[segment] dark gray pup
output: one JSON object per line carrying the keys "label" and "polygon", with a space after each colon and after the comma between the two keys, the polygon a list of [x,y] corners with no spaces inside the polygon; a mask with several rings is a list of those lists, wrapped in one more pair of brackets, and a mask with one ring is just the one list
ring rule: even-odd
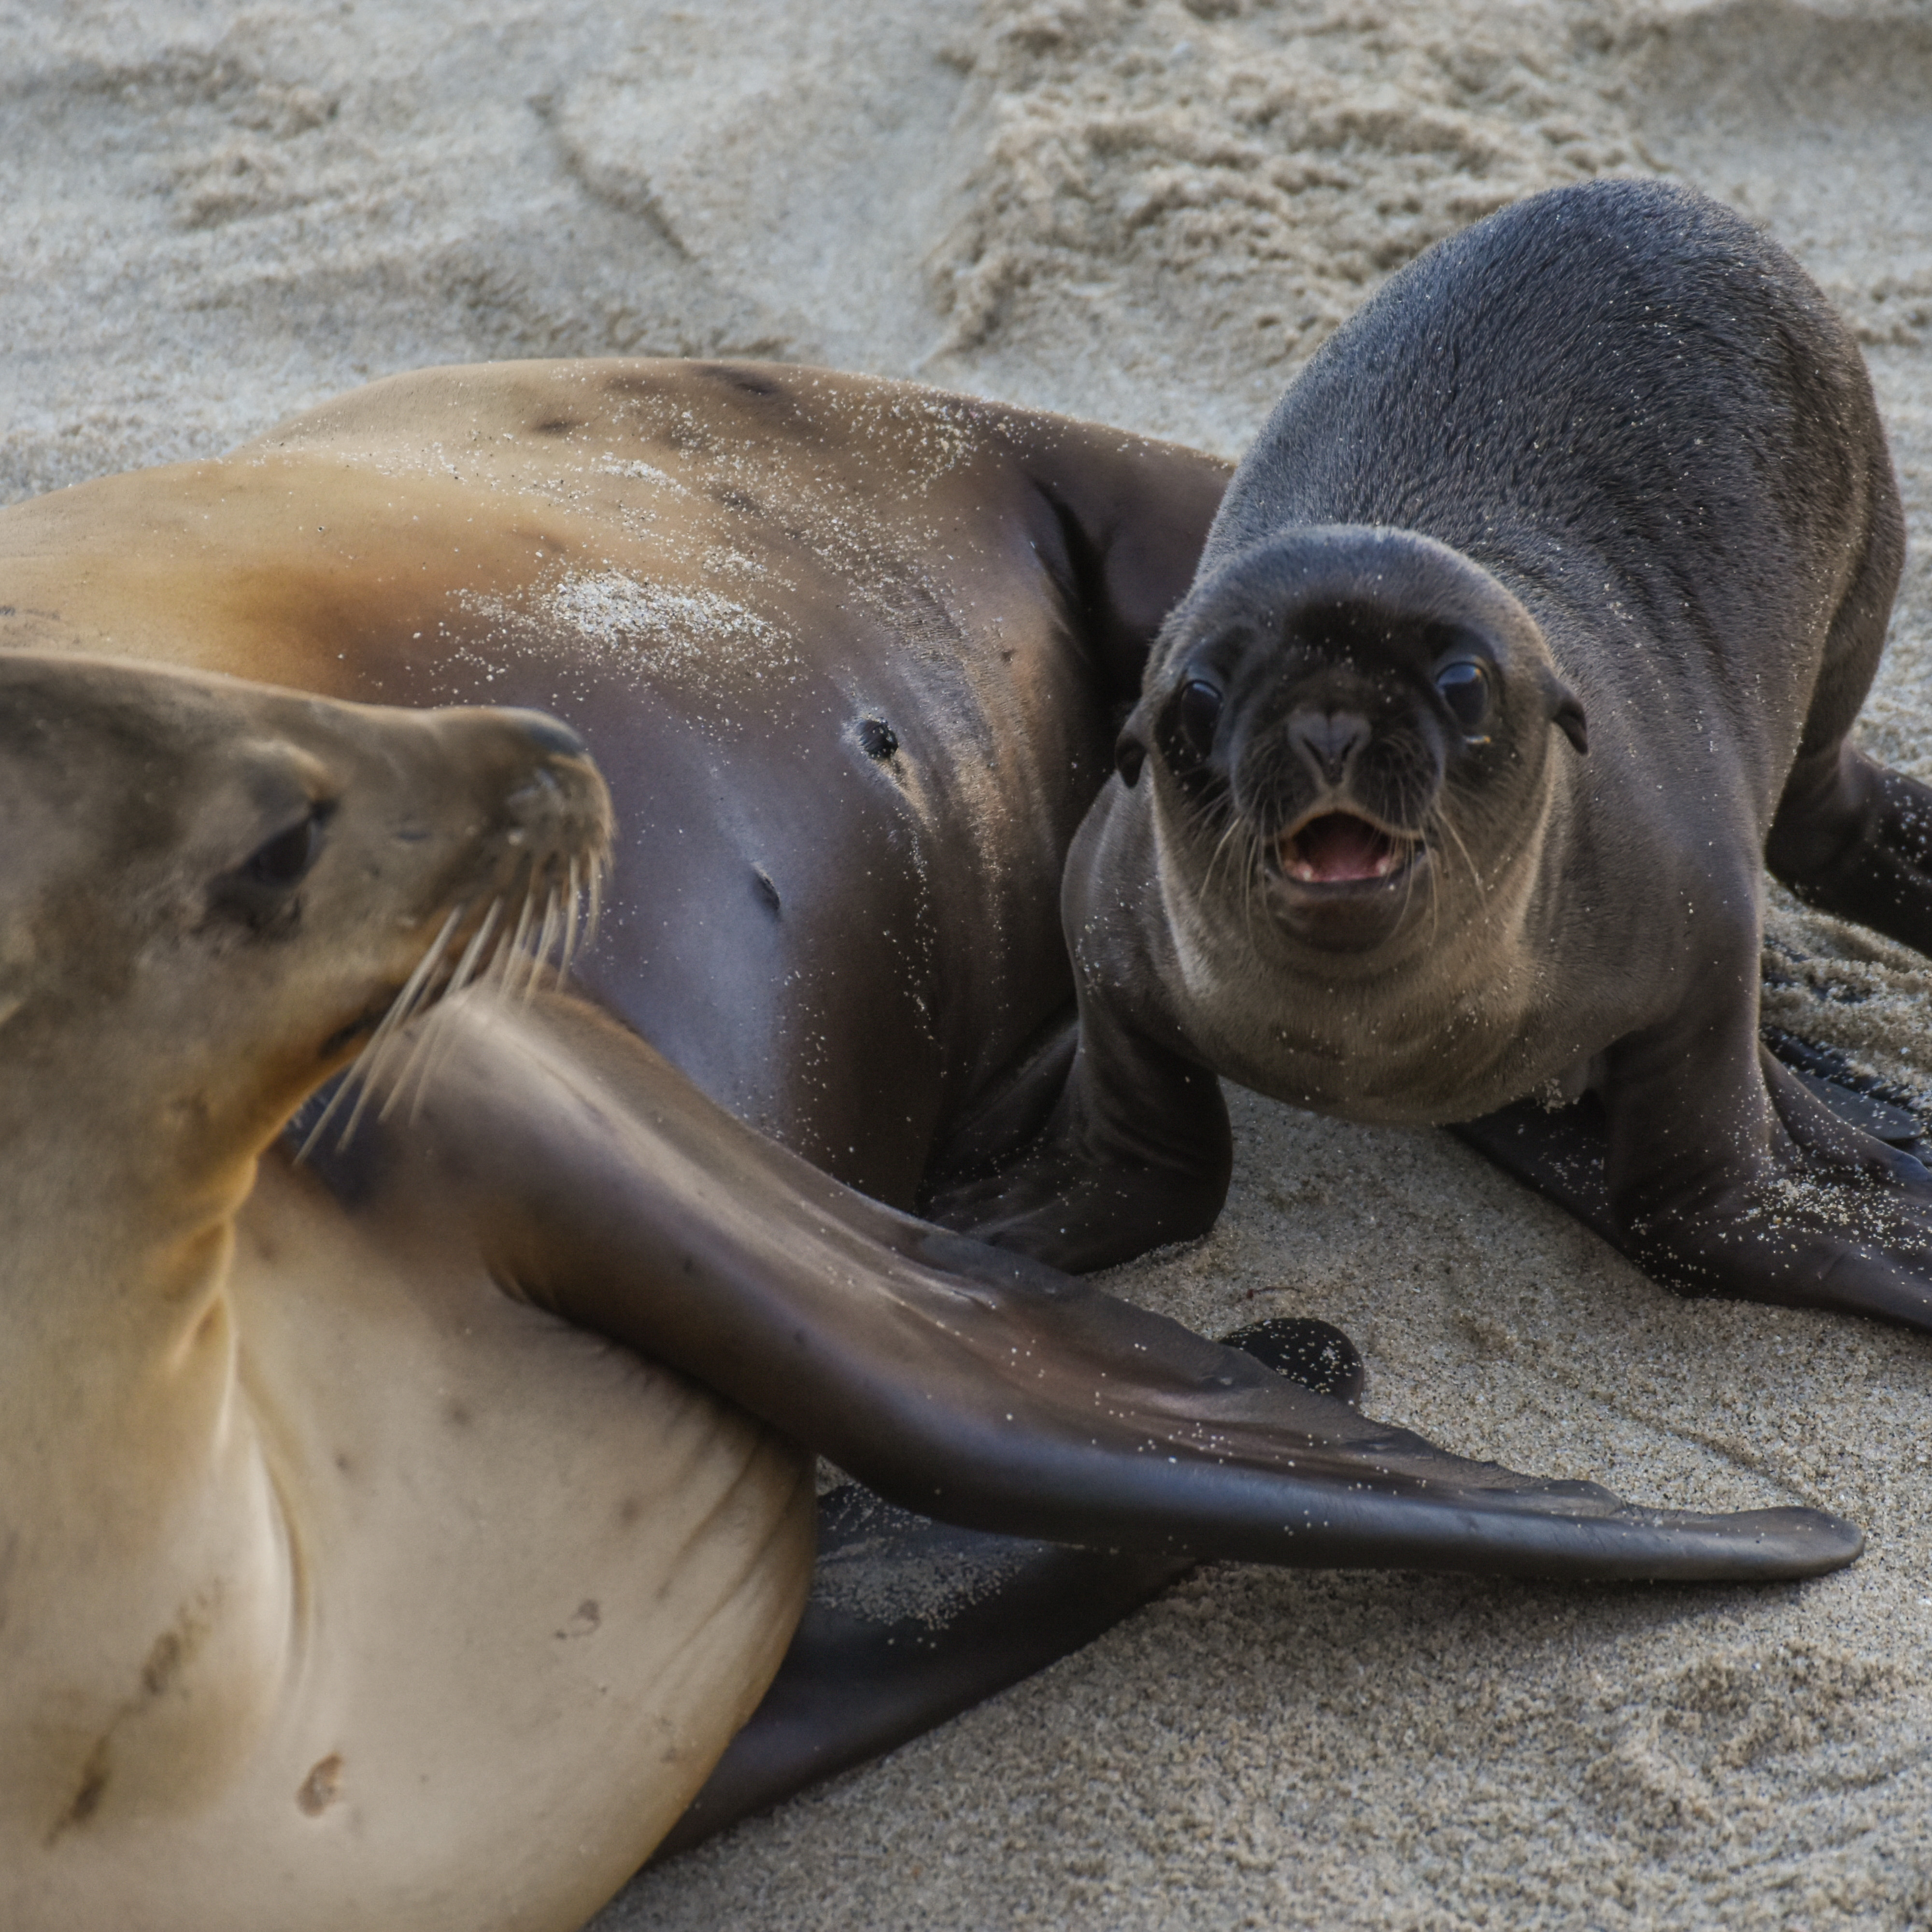
{"label": "dark gray pup", "polygon": [[[1040,1140],[1024,1161],[950,1190],[943,1216],[1061,1265],[1090,1268],[1208,1227],[1223,1201],[1230,1154],[1216,1072],[1291,1103],[1370,1123],[1472,1123],[1479,1144],[1588,1213],[1658,1277],[1684,1291],[1853,1310],[1932,1328],[1932,1178],[1916,1160],[1850,1125],[1759,1045],[1758,993],[1764,864],[1815,904],[1932,950],[1932,794],[1853,749],[1846,736],[1876,666],[1904,548],[1899,499],[1865,370],[1847,332],[1794,261],[1732,213],[1681,188],[1618,181],[1540,195],[1429,251],[1337,333],[1282,400],[1228,489],[1191,591],[1166,625],[1118,746],[1118,767],[1072,846],[1062,904],[1079,989],[1078,1045]],[[1540,1113],[1588,1094],[1580,1134],[1542,1131]],[[1588,1166],[1594,1131],[1603,1179],[1564,1178],[1567,1145]]]}

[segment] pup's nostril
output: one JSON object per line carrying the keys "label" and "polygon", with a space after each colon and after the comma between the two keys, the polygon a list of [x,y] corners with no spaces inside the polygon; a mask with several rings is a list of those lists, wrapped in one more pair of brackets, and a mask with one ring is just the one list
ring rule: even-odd
{"label": "pup's nostril", "polygon": [[511,713],[538,752],[552,758],[580,759],[588,756],[588,748],[584,740],[572,728],[545,712],[533,710],[518,710]]}
{"label": "pup's nostril", "polygon": [[1343,712],[1323,713],[1305,712],[1297,714],[1289,723],[1288,736],[1332,784],[1340,783],[1352,760],[1367,741],[1370,734],[1366,720],[1358,714]]}

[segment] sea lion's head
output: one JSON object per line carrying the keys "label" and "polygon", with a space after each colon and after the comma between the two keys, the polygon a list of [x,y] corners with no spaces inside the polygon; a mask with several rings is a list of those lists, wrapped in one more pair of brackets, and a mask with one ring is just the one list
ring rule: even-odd
{"label": "sea lion's head", "polygon": [[1210,568],[1169,620],[1138,704],[1121,734],[1117,756],[1124,782],[1148,785],[1167,871],[1186,879],[1211,926],[1232,917],[1252,936],[1271,931],[1280,945],[1334,956],[1400,949],[1481,901],[1540,812],[1553,737],[1585,751],[1584,712],[1557,673],[1538,625],[1507,587],[1466,556],[1430,538],[1404,532],[1346,526],[1288,530]]}
{"label": "sea lion's head", "polygon": [[16,1129],[33,1112],[93,1121],[104,1148],[146,1144],[164,1167],[254,1153],[314,1088],[357,1055],[402,997],[418,1006],[464,968],[473,975],[522,925],[525,938],[600,866],[610,828],[608,794],[575,734],[541,713],[485,710],[412,712],[330,702],[236,681],[90,658],[0,653],[0,1126]]}

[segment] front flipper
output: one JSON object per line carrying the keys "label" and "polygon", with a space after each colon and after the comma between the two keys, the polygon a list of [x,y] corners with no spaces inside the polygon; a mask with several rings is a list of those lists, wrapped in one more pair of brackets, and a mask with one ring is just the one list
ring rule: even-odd
{"label": "front flipper", "polygon": [[[1820,1574],[1856,1556],[1860,1533],[1836,1517],[1801,1509],[1709,1516],[1631,1508],[1593,1484],[1540,1480],[1456,1456],[1274,1375],[1248,1357],[1030,1260],[934,1229],[856,1195],[724,1113],[644,1044],[588,1009],[552,1001],[516,1014],[479,1002],[448,1016],[452,1052],[415,1134],[486,1246],[488,1264],[544,1306],[698,1377],[903,1507],[973,1528],[1164,1557],[1582,1578],[1766,1580]],[[515,1108],[500,1105],[506,1054],[516,1060]]]}
{"label": "front flipper", "polygon": [[1917,1162],[1927,1152],[1922,1121],[1831,1049],[1767,1028],[1763,1073],[1792,1159],[1807,1164],[1786,1188],[1774,1180],[1755,1209],[1709,1200],[1689,1220],[1685,1232],[1715,1237],[1698,1252],[1682,1240],[1676,1257],[1660,1257],[1655,1237],[1626,1229],[1613,1210],[1606,1173],[1607,1123],[1604,1106],[1594,1094],[1556,1111],[1526,1100],[1450,1131],[1525,1183],[1562,1207],[1672,1288],[1871,1315],[1921,1328],[1932,1328],[1932,1192]]}
{"label": "front flipper", "polygon": [[1191,1567],[1185,1559],[1096,1552],[954,1528],[899,1510],[857,1484],[847,1484],[820,1499],[818,1559],[807,1607],[772,1687],[653,1857],[669,1858],[814,1784],[881,1756],[1091,1642]]}
{"label": "front flipper", "polygon": [[1770,869],[1808,903],[1932,955],[1932,788],[1877,763],[1849,745],[1840,744],[1834,752],[1802,761],[1795,767],[1767,842],[1766,860]]}

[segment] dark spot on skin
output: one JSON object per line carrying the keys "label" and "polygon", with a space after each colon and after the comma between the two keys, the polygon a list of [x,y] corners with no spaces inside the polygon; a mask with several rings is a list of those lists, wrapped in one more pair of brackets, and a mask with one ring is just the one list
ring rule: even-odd
{"label": "dark spot on skin", "polygon": [[783,393],[781,384],[768,376],[741,368],[718,364],[706,364],[700,373],[713,380],[744,393],[761,397],[776,396]]}
{"label": "dark spot on skin", "polygon": [[618,1514],[620,1526],[626,1528],[633,1526],[644,1514],[644,1505],[640,1498],[632,1496],[625,1498],[620,1505]]}
{"label": "dark spot on skin", "polygon": [[896,733],[886,722],[880,718],[868,717],[861,719],[857,730],[861,747],[868,758],[882,763],[894,757],[899,746]]}
{"label": "dark spot on skin", "polygon": [[98,1742],[88,1756],[76,1794],[46,1841],[50,1846],[66,1829],[85,1825],[98,1811],[110,1780],[108,1762],[108,1740],[104,1737]]}
{"label": "dark spot on skin", "polygon": [[184,1647],[179,1634],[170,1630],[157,1640],[151,1650],[142,1670],[142,1682],[144,1692],[150,1699],[158,1697],[166,1691],[180,1670],[184,1658]]}
{"label": "dark spot on skin", "polygon": [[743,490],[728,485],[718,485],[707,493],[722,507],[748,515],[763,515],[764,508],[758,500]]}
{"label": "dark spot on skin", "polygon": [[781,894],[772,878],[762,867],[753,866],[753,876],[758,892],[774,913],[779,911],[782,908]]}
{"label": "dark spot on skin", "polygon": [[320,1816],[339,1797],[344,1761],[339,1753],[330,1753],[313,1766],[296,1795],[298,1808],[306,1816]]}
{"label": "dark spot on skin", "polygon": [[555,1639],[562,1642],[592,1634],[601,1626],[601,1607],[596,1600],[586,1599],[580,1603],[567,1624],[554,1634]]}
{"label": "dark spot on skin", "polygon": [[334,1458],[335,1466],[338,1471],[345,1474],[351,1474],[353,1467],[352,1460],[346,1452],[338,1452]]}
{"label": "dark spot on skin", "polygon": [[534,433],[550,436],[560,436],[567,435],[580,425],[578,421],[564,416],[559,416],[547,419],[533,425]]}
{"label": "dark spot on skin", "polygon": [[452,1400],[445,1406],[445,1420],[453,1428],[463,1428],[469,1426],[472,1420],[471,1412],[466,1406],[459,1400]]}

